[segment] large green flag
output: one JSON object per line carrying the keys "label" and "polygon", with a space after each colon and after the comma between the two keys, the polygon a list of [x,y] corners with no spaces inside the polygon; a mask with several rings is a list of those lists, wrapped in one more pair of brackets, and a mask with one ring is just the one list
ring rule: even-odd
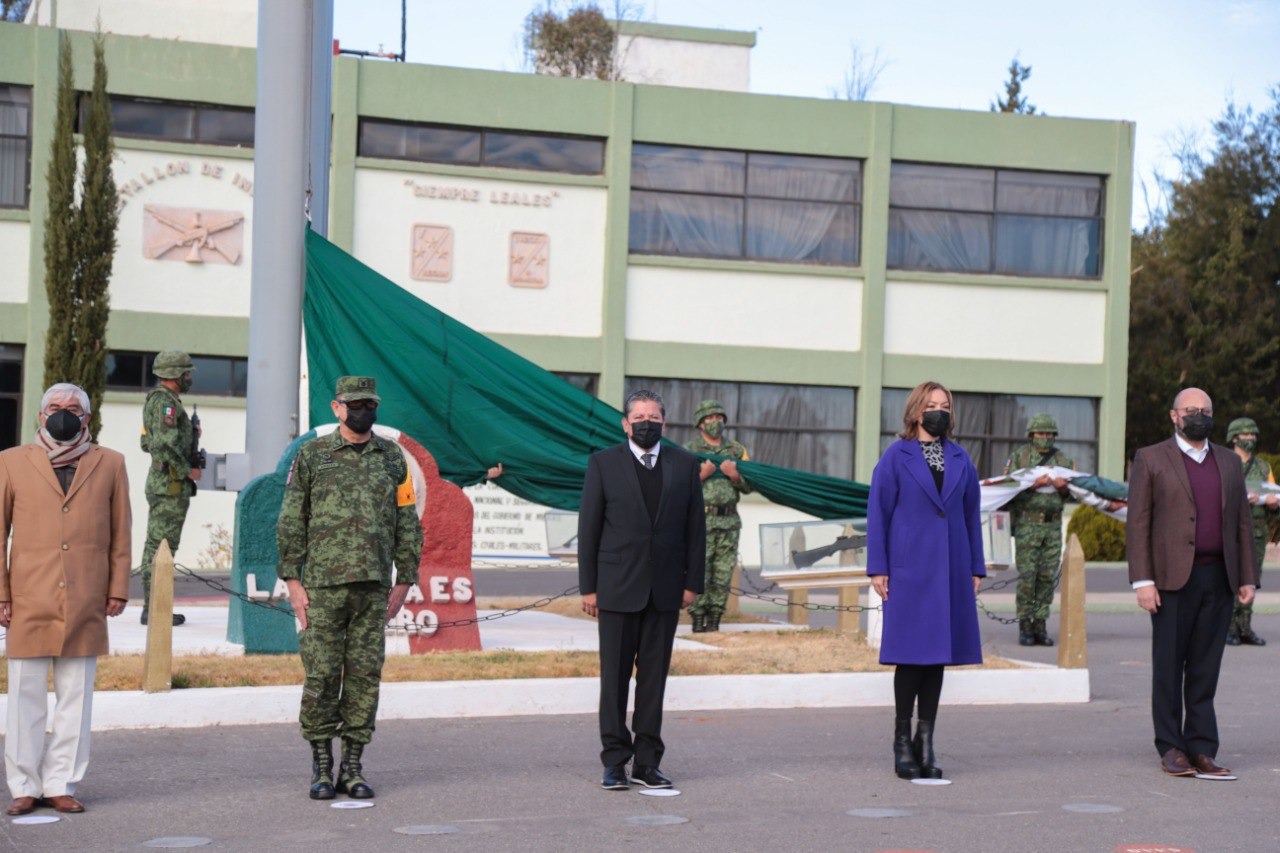
{"label": "large green flag", "polygon": [[[460,323],[400,287],[308,229],[306,240],[306,287],[304,305],[311,426],[334,421],[329,406],[336,378],[345,374],[375,376],[381,398],[378,420],[409,433],[434,455],[443,477],[463,487],[482,481],[489,466],[502,462],[505,472],[496,484],[531,502],[577,511],[589,454],[622,441],[621,412]],[[775,502],[823,518],[858,517],[866,515],[866,485],[756,462],[741,462],[738,467],[758,493]]]}

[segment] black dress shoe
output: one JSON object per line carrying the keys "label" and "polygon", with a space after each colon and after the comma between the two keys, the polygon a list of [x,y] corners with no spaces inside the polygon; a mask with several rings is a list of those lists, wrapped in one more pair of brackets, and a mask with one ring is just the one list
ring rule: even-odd
{"label": "black dress shoe", "polygon": [[[172,626],[179,626],[185,624],[186,619],[185,615],[176,613],[172,615]],[[148,609],[144,608],[141,613],[140,622],[143,625],[147,625],[149,620],[149,613]]]}
{"label": "black dress shoe", "polygon": [[673,782],[660,771],[657,767],[636,765],[633,769],[631,776],[632,781],[649,788],[673,788]]}
{"label": "black dress shoe", "polygon": [[609,766],[605,768],[601,788],[608,790],[625,790],[629,788],[629,783],[624,763],[619,765]]}

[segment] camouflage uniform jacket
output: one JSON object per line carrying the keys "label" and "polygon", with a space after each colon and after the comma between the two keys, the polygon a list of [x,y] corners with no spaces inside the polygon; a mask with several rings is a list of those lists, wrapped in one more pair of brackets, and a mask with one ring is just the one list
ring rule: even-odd
{"label": "camouflage uniform jacket", "polygon": [[[1247,462],[1243,462],[1244,468],[1244,477],[1247,485],[1260,482],[1275,483],[1274,475],[1268,462],[1254,454]],[[1255,538],[1265,538],[1268,533],[1268,525],[1266,516],[1268,511],[1263,504],[1253,504],[1252,509]],[[1257,489],[1250,489],[1252,493]]]}
{"label": "camouflage uniform jacket", "polygon": [[195,494],[195,483],[188,478],[194,441],[191,422],[177,394],[163,385],[157,385],[148,392],[143,408],[143,427],[140,439],[141,449],[151,455],[151,465],[145,482],[145,494],[174,496]]}
{"label": "camouflage uniform jacket", "polygon": [[[1029,489],[1018,494],[1008,506],[1016,526],[1020,513],[1042,513],[1046,515],[1061,514],[1065,498],[1056,492],[1049,494],[1043,494]],[[1004,473],[1027,468],[1040,466],[1045,454],[1037,450],[1028,443],[1016,449],[1005,463]],[[1074,462],[1060,450],[1054,447],[1052,457],[1042,464],[1075,470]]]}
{"label": "camouflage uniform jacket", "polygon": [[[744,477],[735,483],[722,474],[717,473],[702,482],[704,505],[716,507],[730,507],[736,505],[740,495],[751,492],[751,487]],[[736,460],[750,460],[746,447],[734,439],[724,438],[719,446],[708,444],[700,433],[684,447],[693,453],[727,457]]]}
{"label": "camouflage uniform jacket", "polygon": [[331,434],[314,438],[299,449],[289,473],[277,527],[278,560],[277,575],[282,579],[301,579],[306,587],[328,587],[370,581],[391,587],[393,559],[398,583],[417,583],[423,537],[417,513],[411,472],[398,444],[374,434],[362,448],[346,441],[337,429]]}

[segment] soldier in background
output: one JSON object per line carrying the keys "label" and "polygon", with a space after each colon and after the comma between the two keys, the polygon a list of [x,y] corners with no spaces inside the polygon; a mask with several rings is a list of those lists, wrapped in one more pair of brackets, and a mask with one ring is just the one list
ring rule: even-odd
{"label": "soldier in background", "polygon": [[[190,356],[183,351],[169,350],[157,354],[151,372],[159,378],[158,384],[148,392],[144,405],[140,448],[152,456],[144,491],[149,508],[146,537],[141,566],[144,593],[141,623],[147,625],[153,563],[156,551],[162,540],[167,540],[172,553],[176,554],[190,501],[202,472],[190,464],[197,444],[190,420],[179,397],[191,388],[194,367]],[[173,626],[184,624],[186,616],[174,613]]]}
{"label": "soldier in background", "polygon": [[[1062,508],[1069,493],[1067,480],[1046,475],[1039,476],[1031,488],[1018,494],[1008,506],[1016,548],[1016,560],[1019,577],[1016,594],[1016,608],[1019,625],[1019,644],[1025,646],[1037,645],[1050,646],[1055,645],[1047,632],[1046,623],[1051,608],[1062,549]],[[1027,427],[1028,443],[1016,449],[1005,463],[1004,473],[1029,468],[1044,466],[1074,469],[1074,462],[1054,445],[1058,432],[1056,422],[1050,414],[1040,413],[1031,417]]]}
{"label": "soldier in background", "polygon": [[[1249,418],[1237,418],[1229,424],[1227,435],[1227,445],[1232,447],[1242,462],[1246,487],[1262,482],[1275,483],[1274,475],[1268,462],[1256,455],[1259,432],[1256,422]],[[1258,493],[1256,489],[1250,489],[1249,500],[1252,506],[1252,518],[1254,542],[1254,550],[1259,582],[1268,538],[1268,514],[1275,515],[1280,509],[1280,498],[1274,493],[1269,494],[1263,503],[1257,503]],[[1232,617],[1226,641],[1228,645],[1265,645],[1265,641],[1252,631],[1251,622],[1253,602],[1242,604],[1237,597],[1234,604]]]}
{"label": "soldier in background", "polygon": [[[332,434],[314,438],[300,448],[289,473],[277,528],[278,576],[287,582],[290,601],[301,625],[300,652],[305,674],[300,713],[301,735],[311,743],[313,760],[310,798],[331,799],[340,791],[356,799],[372,798],[375,792],[362,775],[362,753],[374,730],[385,649],[385,624],[401,609],[411,585],[417,582],[423,540],[411,473],[399,445],[372,433],[380,400],[373,377],[339,377],[331,408],[340,425]],[[336,781],[333,772],[332,738],[342,738],[342,759]]]}
{"label": "soldier in background", "polygon": [[695,411],[694,422],[700,434],[687,444],[685,448],[694,453],[726,457],[718,464],[709,460],[702,461],[700,472],[706,516],[706,571],[705,590],[689,608],[693,632],[717,632],[726,606],[734,568],[737,561],[741,520],[737,512],[737,505],[740,495],[751,492],[751,487],[737,470],[737,461],[749,459],[747,449],[740,443],[723,435],[727,419],[724,407],[717,400],[703,400]]}

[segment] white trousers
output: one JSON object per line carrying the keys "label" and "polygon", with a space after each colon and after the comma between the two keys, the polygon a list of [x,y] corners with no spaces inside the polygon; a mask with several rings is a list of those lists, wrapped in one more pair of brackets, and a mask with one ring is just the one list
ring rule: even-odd
{"label": "white trousers", "polygon": [[[74,794],[76,786],[84,777],[89,760],[92,701],[97,657],[44,657],[8,660],[7,734],[5,740],[5,764],[8,786],[13,797],[49,797]],[[53,673],[55,704],[49,746],[45,748],[47,713],[47,680],[51,666]]]}

